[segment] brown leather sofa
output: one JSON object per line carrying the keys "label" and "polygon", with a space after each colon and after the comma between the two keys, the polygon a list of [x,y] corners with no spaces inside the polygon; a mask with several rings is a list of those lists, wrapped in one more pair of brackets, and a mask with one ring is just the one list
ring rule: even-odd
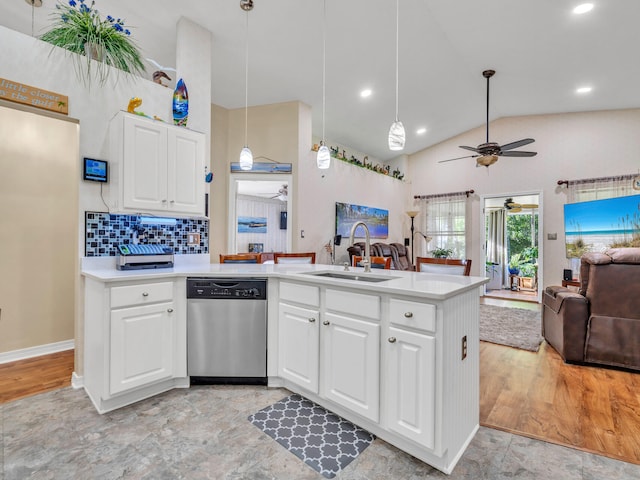
{"label": "brown leather sofa", "polygon": [[[370,252],[371,256],[388,257],[392,257],[391,269],[400,270],[414,270],[408,257],[408,253],[406,247],[404,245],[397,243],[386,244],[386,243],[377,242],[370,245]],[[365,242],[356,242],[347,249],[350,256],[350,263],[353,263],[352,256],[363,256],[365,249]]]}
{"label": "brown leather sofa", "polygon": [[614,248],[602,253],[588,253],[581,257],[579,293],[573,292],[564,287],[552,286],[546,288],[543,296],[542,333],[547,342],[561,355],[565,362],[596,364],[640,370],[640,248]]}

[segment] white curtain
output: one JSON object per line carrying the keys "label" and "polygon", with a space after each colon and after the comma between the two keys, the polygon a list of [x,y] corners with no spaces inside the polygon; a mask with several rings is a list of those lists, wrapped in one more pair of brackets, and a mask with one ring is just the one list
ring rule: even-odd
{"label": "white curtain", "polygon": [[466,235],[467,195],[463,193],[447,194],[425,197],[420,205],[422,229],[422,233],[431,238],[428,247],[424,247],[421,255],[425,256],[436,248],[451,249],[451,258],[466,258]]}
{"label": "white curtain", "polygon": [[619,176],[569,181],[567,189],[567,202],[571,203],[588,201],[623,196],[633,195],[639,192],[633,189],[632,182],[637,175],[624,175]]}

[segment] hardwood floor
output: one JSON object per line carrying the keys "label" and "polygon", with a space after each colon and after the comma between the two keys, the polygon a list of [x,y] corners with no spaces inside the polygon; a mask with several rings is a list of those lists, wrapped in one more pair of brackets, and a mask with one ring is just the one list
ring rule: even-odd
{"label": "hardwood floor", "polygon": [[[640,465],[640,374],[595,367],[567,365],[553,349],[544,342],[537,353],[484,342],[480,343],[480,421],[481,425],[634,463]],[[0,365],[0,404],[9,401],[69,385],[74,362],[73,350],[41,357]],[[540,309],[540,305],[528,302],[516,302],[483,298],[480,302],[521,308]]]}
{"label": "hardwood floor", "polygon": [[32,395],[68,386],[71,382],[71,377],[74,367],[74,350],[68,350],[62,352],[8,363],[0,364],[0,404]]}

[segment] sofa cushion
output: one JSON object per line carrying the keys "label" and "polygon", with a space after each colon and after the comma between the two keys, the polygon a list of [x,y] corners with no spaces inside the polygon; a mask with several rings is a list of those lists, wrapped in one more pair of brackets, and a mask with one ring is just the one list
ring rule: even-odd
{"label": "sofa cushion", "polygon": [[640,320],[599,315],[590,315],[584,355],[585,361],[640,370]]}

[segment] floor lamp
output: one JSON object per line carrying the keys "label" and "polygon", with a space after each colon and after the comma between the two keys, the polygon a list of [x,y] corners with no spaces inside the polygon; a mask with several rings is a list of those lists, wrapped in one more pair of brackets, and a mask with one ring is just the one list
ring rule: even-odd
{"label": "floor lamp", "polygon": [[419,211],[407,211],[406,213],[411,219],[411,228],[410,226],[411,234],[411,258],[412,266],[413,266],[415,261],[414,254],[414,239],[413,241],[414,233],[414,220],[417,215],[418,215]]}

